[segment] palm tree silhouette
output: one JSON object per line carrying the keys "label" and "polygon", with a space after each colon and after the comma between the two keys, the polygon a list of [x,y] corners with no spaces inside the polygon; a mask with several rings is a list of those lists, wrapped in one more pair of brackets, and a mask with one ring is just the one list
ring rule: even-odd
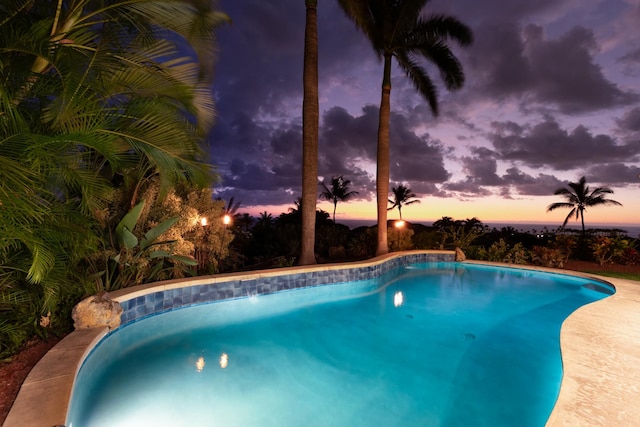
{"label": "palm tree silhouette", "polygon": [[269,227],[273,225],[274,219],[272,215],[266,211],[265,211],[261,213],[260,212],[256,225],[260,227]]}
{"label": "palm tree silhouette", "polygon": [[448,90],[453,90],[461,88],[465,79],[462,66],[450,49],[446,42],[452,40],[463,46],[471,44],[473,37],[470,28],[455,18],[441,15],[434,15],[424,18],[422,12],[429,0],[399,0],[395,1],[371,0],[339,0],[340,5],[350,19],[360,28],[370,41],[377,55],[384,60],[384,68],[378,130],[376,187],[377,187],[377,213],[378,233],[376,255],[388,253],[387,230],[387,202],[389,191],[389,130],[392,56],[411,80],[418,92],[427,100],[434,116],[438,113],[437,89],[426,71],[417,61],[421,57],[437,66]]}
{"label": "palm tree silhouette", "polygon": [[400,220],[402,220],[402,215],[401,210],[403,205],[409,205],[421,202],[419,201],[421,200],[415,199],[416,195],[411,190],[411,189],[403,185],[398,185],[397,187],[393,187],[392,192],[394,197],[392,201],[392,199],[388,199],[388,203],[392,203],[392,206],[386,209],[389,211],[397,207],[399,212]]}
{"label": "palm tree silhouette", "polygon": [[[235,201],[235,197],[233,196],[229,198],[229,200],[225,203],[224,210],[224,214],[235,217],[237,214],[237,212],[240,207],[242,203],[241,201]],[[220,197],[216,197],[216,200],[225,202],[224,201],[225,200]]]}
{"label": "palm tree silhouette", "polygon": [[333,202],[334,207],[333,212],[333,221],[335,225],[335,217],[337,205],[339,201],[345,202],[360,194],[356,191],[349,191],[351,181],[344,179],[342,175],[332,177],[330,187],[327,186],[324,181],[320,183],[324,189],[320,195],[321,198]]}
{"label": "palm tree silhouette", "polygon": [[573,182],[568,183],[568,188],[560,188],[555,191],[553,195],[560,195],[564,197],[566,201],[553,203],[547,207],[547,212],[560,208],[567,208],[571,209],[561,227],[565,227],[569,219],[575,215],[576,220],[581,219],[582,227],[582,234],[585,235],[584,213],[587,207],[602,205],[614,205],[623,206],[619,202],[606,198],[606,194],[613,194],[612,190],[606,187],[598,187],[590,191],[590,187],[586,185],[586,180],[583,175],[577,183]]}

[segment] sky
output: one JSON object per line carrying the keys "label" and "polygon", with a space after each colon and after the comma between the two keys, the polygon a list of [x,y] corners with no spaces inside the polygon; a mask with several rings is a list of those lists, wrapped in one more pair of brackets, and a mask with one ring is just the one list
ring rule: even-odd
{"label": "sky", "polygon": [[[471,27],[475,42],[469,47],[449,46],[462,64],[467,79],[462,90],[446,92],[436,68],[423,63],[439,91],[439,114],[436,118],[400,68],[392,68],[390,137],[391,187],[401,184],[409,187],[422,202],[402,208],[404,220],[428,222],[447,216],[457,219],[476,217],[484,222],[561,224],[569,210],[545,211],[549,204],[563,200],[553,192],[585,176],[590,187],[607,186],[615,192],[610,197],[624,206],[601,206],[586,210],[586,224],[640,224],[640,0],[432,0],[423,13],[452,15]],[[288,210],[301,195],[302,117],[302,81],[305,11],[304,0],[221,0],[218,7],[232,18],[232,24],[218,30],[217,62],[213,85],[218,121],[209,136],[209,157],[221,179],[214,190],[216,196],[241,202],[240,211],[256,215],[266,211],[276,216]],[[359,194],[355,200],[338,204],[336,220],[376,219],[375,182],[377,132],[383,65],[366,39],[343,14],[336,1],[318,0],[320,130],[319,135],[319,181],[342,174]],[[332,213],[333,204],[319,200],[318,208]],[[397,218],[397,210],[389,213],[389,219]]]}

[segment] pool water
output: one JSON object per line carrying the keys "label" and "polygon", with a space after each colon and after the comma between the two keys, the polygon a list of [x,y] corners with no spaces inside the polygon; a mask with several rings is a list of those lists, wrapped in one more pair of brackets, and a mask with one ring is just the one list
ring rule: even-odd
{"label": "pool water", "polygon": [[544,426],[559,392],[562,373],[559,336],[562,321],[577,308],[613,293],[604,283],[555,274],[455,263],[430,263],[410,266],[374,280],[326,286],[194,306],[149,317],[123,327],[105,338],[85,361],[77,377],[66,425],[70,427],[165,426],[312,426],[353,427],[368,426]]}

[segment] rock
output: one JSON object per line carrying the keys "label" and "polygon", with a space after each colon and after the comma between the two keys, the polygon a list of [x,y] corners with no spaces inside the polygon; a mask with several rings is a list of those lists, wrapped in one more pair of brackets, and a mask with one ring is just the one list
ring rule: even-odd
{"label": "rock", "polygon": [[119,303],[111,299],[105,291],[83,300],[74,307],[72,311],[72,317],[75,329],[86,329],[100,327],[107,327],[110,329],[114,329],[120,326],[121,321],[120,317],[123,311]]}
{"label": "rock", "polygon": [[458,247],[456,247],[455,250],[455,261],[458,262],[465,261],[466,259],[466,257],[463,251]]}

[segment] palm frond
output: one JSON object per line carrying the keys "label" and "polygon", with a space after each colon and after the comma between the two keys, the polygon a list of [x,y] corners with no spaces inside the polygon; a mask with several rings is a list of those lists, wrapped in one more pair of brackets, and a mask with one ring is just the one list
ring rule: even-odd
{"label": "palm frond", "polygon": [[573,208],[574,204],[573,203],[565,202],[557,202],[551,204],[547,207],[547,211],[549,212],[560,208]]}
{"label": "palm frond", "polygon": [[473,44],[473,33],[469,27],[454,17],[434,14],[425,19],[420,18],[414,27],[414,31],[427,35],[431,40],[444,42],[451,40],[462,46],[467,46]]}
{"label": "palm frond", "polygon": [[379,29],[384,18],[384,9],[380,1],[374,1],[370,2],[361,0],[338,0],[342,10],[345,14],[364,34],[379,58],[381,58],[383,51],[384,41]]}
{"label": "palm frond", "polygon": [[579,219],[580,212],[576,207],[572,208],[568,215],[566,217],[562,225],[562,227],[565,227],[570,218],[575,214],[576,218],[576,220]]}
{"label": "palm frond", "polygon": [[410,79],[416,89],[425,99],[428,103],[434,116],[438,116],[438,94],[437,89],[433,82],[428,75],[424,68],[421,67],[410,55],[403,51],[399,51],[394,55],[401,68]]}

